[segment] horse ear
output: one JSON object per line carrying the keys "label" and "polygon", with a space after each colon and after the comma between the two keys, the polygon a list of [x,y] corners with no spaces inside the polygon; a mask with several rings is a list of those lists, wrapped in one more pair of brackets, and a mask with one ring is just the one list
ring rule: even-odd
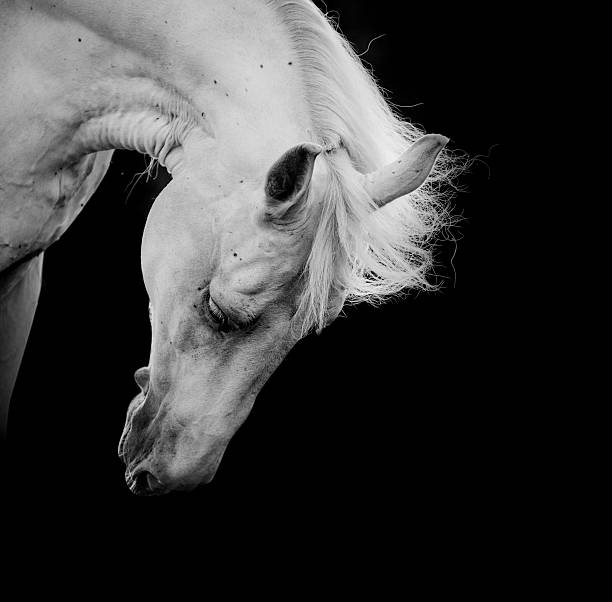
{"label": "horse ear", "polygon": [[278,212],[282,212],[283,217],[289,208],[305,198],[311,180],[316,158],[323,149],[320,145],[309,143],[304,143],[291,148],[276,161],[267,174],[265,188],[266,200],[272,217],[278,217]]}
{"label": "horse ear", "polygon": [[430,173],[438,155],[448,142],[449,138],[436,134],[429,134],[419,139],[403,154],[394,162],[376,171],[363,176],[363,182],[364,186],[378,207],[382,207],[388,203],[415,190],[423,184]]}

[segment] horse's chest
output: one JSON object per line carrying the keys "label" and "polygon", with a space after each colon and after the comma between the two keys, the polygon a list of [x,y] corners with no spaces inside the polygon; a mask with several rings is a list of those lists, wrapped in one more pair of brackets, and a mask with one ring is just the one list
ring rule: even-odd
{"label": "horse's chest", "polygon": [[106,172],[112,155],[112,150],[86,156],[77,163],[49,174],[33,174],[26,171],[0,175],[0,272],[26,255],[45,249],[58,239],[72,223],[96,189]]}

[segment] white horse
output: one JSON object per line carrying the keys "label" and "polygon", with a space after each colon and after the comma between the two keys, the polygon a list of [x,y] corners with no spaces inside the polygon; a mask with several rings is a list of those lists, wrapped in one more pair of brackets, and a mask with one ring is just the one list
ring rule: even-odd
{"label": "white horse", "polygon": [[246,418],[261,387],[297,341],[311,330],[319,331],[337,317],[346,301],[378,301],[407,287],[429,287],[426,276],[431,260],[427,242],[443,221],[440,189],[452,170],[443,135],[426,135],[394,115],[352,49],[311,2],[304,0],[161,0],[157,2],[115,0],[0,1],[0,138],[3,150],[0,160],[0,396],[5,426],[9,401],[38,299],[44,250],[68,228],[104,177],[114,149],[134,149],[163,164],[173,178],[151,208],[142,242],[142,271],[150,302],[152,341],[149,365],[135,372],[141,394],[132,401],[119,447],[129,487],[136,493],[148,494],[192,487],[210,481],[232,436]]}

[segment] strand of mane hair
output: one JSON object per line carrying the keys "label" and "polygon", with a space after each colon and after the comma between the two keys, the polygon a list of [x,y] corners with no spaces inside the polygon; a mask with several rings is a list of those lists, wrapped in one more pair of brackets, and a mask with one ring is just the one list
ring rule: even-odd
{"label": "strand of mane hair", "polygon": [[446,150],[441,153],[426,183],[414,192],[378,210],[361,183],[360,175],[380,168],[394,160],[409,146],[424,134],[422,130],[404,119],[390,106],[376,82],[344,37],[315,5],[306,0],[268,0],[288,31],[301,73],[314,127],[315,142],[338,150],[322,154],[329,176],[311,252],[302,275],[304,285],[298,313],[303,335],[314,328],[319,331],[325,326],[330,306],[337,298],[352,303],[362,302],[377,303],[407,290],[438,288],[430,278],[434,264],[432,251],[437,236],[454,222],[448,202],[455,188],[453,180],[465,166],[460,157]]}

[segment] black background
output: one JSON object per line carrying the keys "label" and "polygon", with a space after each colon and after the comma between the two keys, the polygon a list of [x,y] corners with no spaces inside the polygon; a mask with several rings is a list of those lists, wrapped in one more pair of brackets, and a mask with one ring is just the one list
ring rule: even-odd
{"label": "black background", "polygon": [[[116,450],[129,402],[136,391],[132,372],[147,363],[149,348],[147,302],[140,271],[140,238],[147,211],[165,177],[146,183],[143,177],[128,196],[134,175],[145,170],[144,157],[116,150],[109,173],[88,206],[61,240],[46,252],[42,295],[11,408],[9,434],[9,472],[4,484],[13,502],[14,520],[22,520],[28,507],[28,520],[57,525],[64,534],[109,523],[122,532],[150,527],[168,518],[186,529],[195,524],[218,528],[260,526],[264,531],[317,532],[324,539],[339,533],[392,534],[402,540],[435,542],[459,532],[463,542],[477,534],[484,546],[491,532],[511,526],[522,501],[513,486],[526,433],[524,404],[513,393],[513,379],[500,370],[510,358],[509,337],[514,317],[506,285],[512,278],[505,263],[506,242],[500,232],[507,213],[509,91],[516,79],[502,12],[450,11],[432,3],[397,13],[399,3],[328,1],[328,10],[339,12],[340,28],[361,54],[380,33],[363,58],[405,116],[429,131],[449,135],[451,148],[479,158],[460,182],[464,190],[452,202],[463,219],[453,233],[457,240],[440,241],[437,272],[445,285],[439,293],[412,295],[379,308],[353,306],[320,336],[310,336],[297,346],[261,391],[252,414],[230,444],[213,483],[191,493],[139,499],[128,491]],[[521,362],[514,357],[514,377],[520,377]]]}

